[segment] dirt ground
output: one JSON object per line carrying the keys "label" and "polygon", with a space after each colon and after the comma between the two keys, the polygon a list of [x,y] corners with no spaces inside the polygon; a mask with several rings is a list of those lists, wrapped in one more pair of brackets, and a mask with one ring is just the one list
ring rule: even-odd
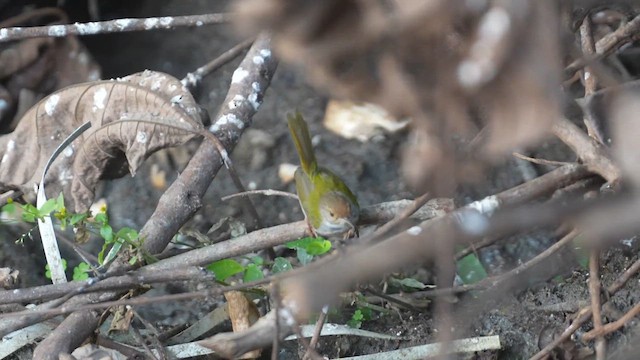
{"label": "dirt ground", "polygon": [[[232,156],[245,185],[257,189],[276,189],[294,192],[293,184],[284,185],[278,176],[279,164],[298,162],[285,123],[285,114],[297,108],[304,114],[317,141],[316,154],[320,162],[342,176],[358,195],[361,205],[415,197],[403,181],[398,169],[405,133],[391,134],[366,143],[339,138],[321,125],[327,98],[307,84],[303,74],[281,63],[251,128],[243,137]],[[500,335],[503,348],[499,353],[478,354],[464,358],[487,359],[524,359],[534,354],[555,335],[568,326],[570,318],[589,298],[587,286],[588,272],[578,264],[573,253],[567,251],[561,263],[545,264],[554,270],[561,269],[562,276],[550,279],[535,272],[526,284],[519,284],[494,299],[492,308],[477,312],[467,318],[456,317],[454,334],[461,336]],[[180,78],[236,44],[238,39],[230,25],[217,25],[189,29],[93,36],[81,38],[103,69],[103,78],[119,77],[146,69],[162,71]],[[150,186],[151,166],[165,173],[168,185],[175,179],[198,144],[193,143],[181,148],[164,151],[151,157],[137,175],[103,183],[98,196],[107,199],[109,213],[115,227],[127,226],[139,229],[153,212],[162,190]],[[384,351],[437,341],[431,311],[394,310],[388,314],[362,324],[363,329],[401,336],[407,340],[389,341],[350,337],[321,339],[319,352],[328,357],[351,356]],[[498,274],[528,260],[558,239],[546,229],[536,229],[529,234],[507,239],[480,251],[480,257],[490,274]],[[103,18],[135,17],[196,14],[224,11],[225,1],[156,0],[133,2],[115,1],[101,8]],[[237,192],[227,173],[221,171],[211,185],[203,207],[187,227],[205,232],[222,217],[232,216],[247,220],[239,202],[221,203],[219,197]],[[499,167],[484,181],[460,186],[456,196],[456,205],[461,205],[508,188],[523,182],[522,164],[511,160]],[[42,275],[44,264],[37,244],[28,240],[23,246],[4,241],[1,264],[21,269],[26,287],[46,282]],[[164,326],[194,321],[218,304],[194,300],[190,305],[163,303],[139,309],[151,320]],[[205,79],[196,98],[213,116],[225,96],[232,73],[241,59],[237,59]],[[299,205],[290,199],[274,197],[256,197],[254,201],[266,227],[303,218]],[[636,254],[621,246],[609,250],[603,256],[602,284],[608,285],[635,260]],[[640,301],[640,283],[631,280],[625,288],[613,297],[609,318],[625,312]],[[458,309],[472,306],[479,293],[469,292],[451,300],[455,315],[469,313]],[[580,351],[591,348],[594,344],[579,344],[556,354],[558,359],[578,359]],[[612,353],[632,336],[626,327],[607,340]],[[546,148],[546,155],[561,160],[572,157],[566,149],[551,143]],[[280,359],[297,358],[298,345],[285,345]],[[72,21],[86,21],[87,14],[79,8],[71,12]],[[528,168],[539,175],[549,169],[536,165]],[[25,230],[13,228],[5,237],[15,236]],[[169,288],[165,291],[177,291],[181,289]],[[70,259],[70,249],[64,249]]]}

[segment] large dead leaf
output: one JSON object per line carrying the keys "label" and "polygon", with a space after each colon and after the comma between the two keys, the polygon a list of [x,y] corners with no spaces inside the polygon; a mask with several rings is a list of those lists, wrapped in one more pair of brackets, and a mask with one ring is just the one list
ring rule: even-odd
{"label": "large dead leaf", "polygon": [[46,176],[47,194],[51,197],[63,192],[70,210],[83,211],[88,209],[94,197],[94,189],[99,179],[121,177],[126,171],[126,163],[132,176],[145,159],[153,152],[163,148],[183,144],[203,129],[199,108],[192,96],[179,80],[164,73],[146,71],[115,80],[92,82],[70,86],[48,96],[33,107],[24,115],[13,133],[0,137],[0,183],[21,188],[26,195],[32,193],[33,184],[38,183],[45,164],[57,146],[75,129],[87,122],[91,122],[92,127],[75,140],[52,165]]}

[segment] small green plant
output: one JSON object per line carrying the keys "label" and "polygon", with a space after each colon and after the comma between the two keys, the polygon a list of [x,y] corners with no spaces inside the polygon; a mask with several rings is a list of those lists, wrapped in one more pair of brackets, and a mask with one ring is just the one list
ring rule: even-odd
{"label": "small green plant", "polygon": [[[84,262],[80,262],[73,270],[73,275],[72,277],[73,281],[80,281],[85,280],[89,278],[89,273],[91,269],[90,265]],[[45,277],[51,280],[51,273],[49,265],[45,265]],[[62,258],[62,264],[64,269],[67,270],[67,260]]]}
{"label": "small green plant", "polygon": [[374,317],[374,312],[371,308],[363,306],[358,306],[352,315],[350,320],[346,321],[348,326],[354,328],[361,328],[364,322],[372,320]]}
{"label": "small green plant", "polygon": [[[266,264],[261,257],[256,256],[252,258],[250,263],[244,266],[237,261],[232,259],[225,259],[214,262],[206,267],[215,274],[217,280],[224,283],[228,278],[241,273],[243,274],[243,283],[260,280],[264,278],[263,270]],[[328,240],[321,238],[312,238],[308,237],[285,244],[288,248],[296,250],[298,259],[302,265],[306,265],[316,256],[324,254],[330,250],[332,245]],[[270,271],[274,274],[291,270],[294,267],[288,259],[281,257],[276,257],[271,265]]]}
{"label": "small green plant", "polygon": [[[134,264],[143,258],[149,262],[157,261],[149,255],[141,251],[142,242],[137,231],[131,228],[125,227],[115,232],[110,224],[106,210],[106,206],[102,206],[96,215],[92,215],[90,211],[79,213],[69,213],[64,205],[64,200],[62,192],[57,198],[47,200],[39,209],[31,204],[17,205],[12,199],[8,199],[7,204],[2,207],[1,211],[20,219],[28,223],[35,223],[47,216],[51,216],[59,221],[61,230],[65,230],[69,226],[73,227],[78,242],[85,242],[91,233],[99,235],[104,241],[102,248],[98,255],[99,265],[105,265],[115,258],[125,245],[137,251],[128,262]],[[22,235],[18,242],[22,242],[35,228]],[[84,270],[78,270],[78,277],[82,274]]]}
{"label": "small green plant", "polygon": [[91,269],[90,265],[85,262],[80,262],[73,270],[73,277],[72,277],[74,281],[78,281],[87,280],[89,277],[89,273]]}
{"label": "small green plant", "polygon": [[318,238],[307,237],[295,241],[289,242],[285,245],[290,249],[296,250],[297,254],[297,258],[302,265],[305,265],[311,262],[314,256],[322,255],[330,251],[332,246],[330,241],[320,237]]}

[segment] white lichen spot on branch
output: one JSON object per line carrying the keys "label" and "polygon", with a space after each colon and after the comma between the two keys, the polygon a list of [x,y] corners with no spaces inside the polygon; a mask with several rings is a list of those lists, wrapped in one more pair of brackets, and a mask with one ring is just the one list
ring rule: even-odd
{"label": "white lichen spot on branch", "polygon": [[455,216],[461,229],[468,234],[476,236],[483,235],[487,231],[489,227],[489,223],[487,217],[475,210],[468,209],[458,212]]}
{"label": "white lichen spot on branch", "polygon": [[252,106],[255,112],[256,111],[257,111],[261,104],[262,100],[260,84],[257,82],[253,82],[252,85],[252,93],[249,95],[248,99]]}
{"label": "white lichen spot on branch", "polygon": [[114,21],[114,25],[120,30],[123,30],[129,27],[135,21],[132,19],[118,19]]}
{"label": "white lichen spot on branch", "polygon": [[417,236],[422,232],[422,228],[418,226],[414,226],[410,228],[407,231],[408,234],[413,236]]}
{"label": "white lichen spot on branch", "polygon": [[229,109],[234,109],[242,105],[242,103],[246,100],[245,97],[239,94],[238,94],[234,96],[234,97],[228,104]]}
{"label": "white lichen spot on branch", "polygon": [[220,117],[214,124],[210,126],[209,131],[214,132],[219,131],[221,126],[229,124],[233,125],[239,129],[243,129],[244,128],[244,124],[236,115],[232,114],[225,114]]}
{"label": "white lichen spot on branch", "polygon": [[168,27],[173,23],[174,19],[173,17],[162,17],[158,19],[160,20],[159,21],[160,25],[164,27]]}
{"label": "white lichen spot on branch", "polygon": [[77,23],[77,22],[73,24],[75,26],[77,30],[79,35],[89,35],[98,33],[102,29],[100,23],[96,22],[82,23]]}
{"label": "white lichen spot on branch", "polygon": [[500,205],[500,201],[496,196],[492,195],[493,196],[488,196],[479,201],[475,201],[467,205],[468,208],[474,209],[484,215],[491,216],[494,212],[494,211],[498,209]]}
{"label": "white lichen spot on branch", "polygon": [[269,49],[261,49],[260,51],[260,55],[265,59],[271,57],[271,50]]}
{"label": "white lichen spot on branch", "polygon": [[237,84],[242,82],[249,74],[249,72],[241,67],[238,67],[234,72],[232,76],[232,84]]}
{"label": "white lichen spot on branch", "polygon": [[50,36],[57,37],[61,37],[66,35],[67,33],[66,29],[64,25],[53,25],[48,28],[48,35]]}
{"label": "white lichen spot on branch", "polygon": [[157,18],[149,18],[144,21],[144,27],[147,31],[148,30],[155,27],[157,24],[159,22]]}

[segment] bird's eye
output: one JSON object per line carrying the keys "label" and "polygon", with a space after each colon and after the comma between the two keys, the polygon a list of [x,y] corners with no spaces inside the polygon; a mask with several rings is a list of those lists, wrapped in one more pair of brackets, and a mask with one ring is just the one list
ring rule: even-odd
{"label": "bird's eye", "polygon": [[330,217],[333,217],[331,218],[335,217],[335,216],[334,212],[330,211],[329,213]]}

